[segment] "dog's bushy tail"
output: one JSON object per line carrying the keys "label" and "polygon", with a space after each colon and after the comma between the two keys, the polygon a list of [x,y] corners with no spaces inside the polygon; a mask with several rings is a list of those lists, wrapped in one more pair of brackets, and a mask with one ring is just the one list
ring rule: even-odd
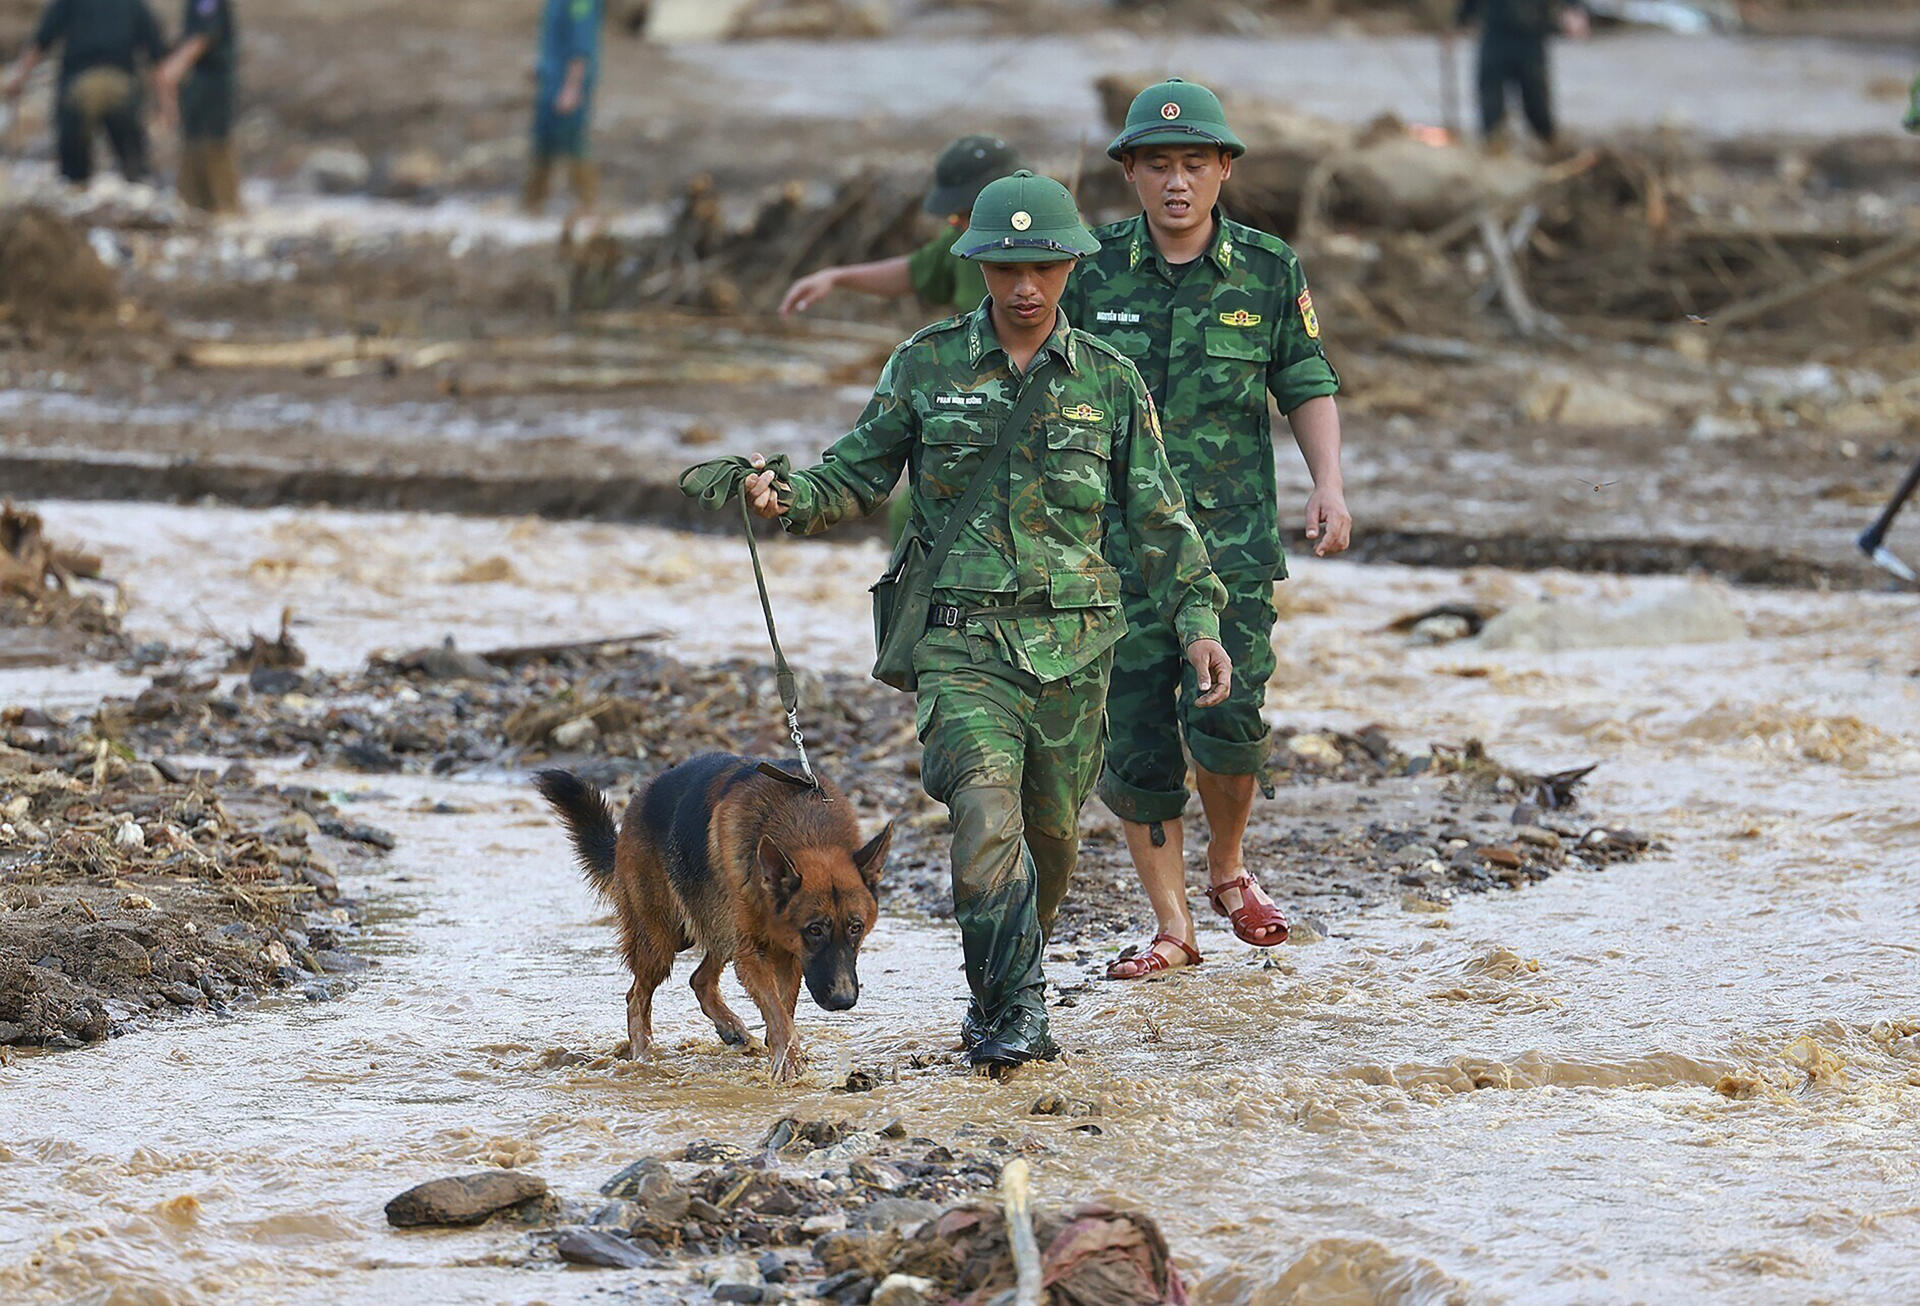
{"label": "dog's bushy tail", "polygon": [[535,786],[568,827],[580,868],[595,887],[604,893],[613,886],[618,835],[615,814],[603,794],[595,787],[567,770],[550,769],[537,772]]}

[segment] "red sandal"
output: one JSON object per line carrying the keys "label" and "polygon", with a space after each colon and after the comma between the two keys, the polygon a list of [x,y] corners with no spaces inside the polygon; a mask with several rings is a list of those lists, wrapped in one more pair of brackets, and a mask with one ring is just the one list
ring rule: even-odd
{"label": "red sandal", "polygon": [[[1237,879],[1206,889],[1207,897],[1217,912],[1228,917],[1236,937],[1249,944],[1261,947],[1274,946],[1286,941],[1289,931],[1288,922],[1277,905],[1253,901],[1250,891],[1257,886],[1250,874],[1243,873]],[[1242,893],[1241,907],[1230,912],[1222,905],[1221,896],[1224,892],[1237,889]],[[1267,938],[1257,937],[1256,930],[1278,928],[1278,934]]]}
{"label": "red sandal", "polygon": [[[1187,968],[1173,966],[1166,957],[1153,950],[1161,942],[1170,943],[1185,953],[1188,959],[1186,966],[1198,966],[1203,960],[1202,954],[1195,948],[1175,936],[1163,932],[1155,936],[1144,952],[1116,959],[1107,966],[1106,978],[1111,979],[1139,979],[1158,972]],[[1141,968],[1129,975],[1117,975],[1114,968],[1124,964],[1137,964]]]}

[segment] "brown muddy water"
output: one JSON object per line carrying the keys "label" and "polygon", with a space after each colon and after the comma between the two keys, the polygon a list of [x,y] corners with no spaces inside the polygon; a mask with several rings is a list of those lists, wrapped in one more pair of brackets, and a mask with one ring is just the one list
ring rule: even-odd
{"label": "brown muddy water", "polygon": [[[1040,1201],[1106,1196],[1151,1208],[1206,1302],[1894,1301],[1920,1298],[1920,664],[1920,603],[1910,596],[1721,591],[1749,634],[1715,643],[1528,653],[1457,643],[1418,649],[1382,629],[1396,615],[1445,600],[1612,609],[1687,582],[1303,563],[1284,590],[1274,717],[1348,729],[1378,719],[1409,739],[1480,736],[1505,756],[1546,767],[1602,758],[1587,800],[1667,841],[1666,855],[1424,912],[1376,909],[1334,921],[1332,939],[1263,956],[1202,921],[1206,968],[1156,984],[1097,986],[1055,1016],[1070,1058],[998,1086],[909,1056],[949,1048],[964,992],[948,927],[883,915],[855,1012],[801,1011],[816,1067],[797,1089],[774,1089],[761,1063],[720,1048],[681,982],[662,989],[661,1064],[560,1064],[555,1050],[606,1055],[622,1037],[622,976],[604,914],[571,871],[561,836],[514,777],[464,781],[307,774],[401,841],[364,891],[374,908],[372,976],[342,1002],[269,1004],[235,1021],[174,1024],[69,1054],[19,1057],[0,1069],[0,1301],[704,1301],[705,1289],[669,1275],[522,1266],[527,1235],[509,1228],[407,1235],[386,1228],[380,1206],[412,1182],[486,1164],[521,1164],[579,1201],[623,1163],[703,1136],[750,1143],[779,1115],[830,1116],[948,1136],[969,1123],[1050,1148],[1033,1159]],[[190,644],[207,630],[270,629],[284,604],[320,666],[456,634],[463,646],[664,628],[678,657],[755,653],[760,634],[738,542],[641,528],[472,519],[43,503],[49,531],[96,545],[130,589],[130,634]],[[796,662],[859,664],[875,548],[777,543],[767,550]],[[9,673],[8,701],[76,701],[115,686],[86,670]],[[1102,1135],[1027,1112],[1044,1090],[1100,1101]],[[830,1092],[850,1065],[898,1073],[868,1095]]]}

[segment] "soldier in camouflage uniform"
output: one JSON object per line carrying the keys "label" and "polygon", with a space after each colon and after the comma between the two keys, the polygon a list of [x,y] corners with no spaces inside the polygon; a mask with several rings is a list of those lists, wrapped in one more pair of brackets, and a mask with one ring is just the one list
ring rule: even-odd
{"label": "soldier in camouflage uniform", "polygon": [[[1232,695],[1217,706],[1198,701],[1175,634],[1146,599],[1141,579],[1118,549],[1129,630],[1115,651],[1101,798],[1122,820],[1130,850],[1160,930],[1146,950],[1113,963],[1111,978],[1133,978],[1200,960],[1185,894],[1182,816],[1188,802],[1186,752],[1191,754],[1209,829],[1209,897],[1246,942],[1269,947],[1286,938],[1286,921],[1245,869],[1241,844],[1270,733],[1260,713],[1272,671],[1273,583],[1285,576],[1268,394],[1286,415],[1314,480],[1305,526],[1320,555],[1345,549],[1351,524],[1342,491],[1336,374],[1326,358],[1310,294],[1294,252],[1278,238],[1226,219],[1217,208],[1219,192],[1243,146],[1226,124],[1218,99],[1202,86],[1174,79],[1141,91],[1108,153],[1122,163],[1143,204],[1143,213],[1095,231],[1102,250],[1078,266],[1062,305],[1066,314],[1134,360],[1159,407],[1168,459],[1229,598],[1221,613],[1222,640],[1235,664]],[[1113,539],[1126,540],[1123,523],[1113,523]]]}
{"label": "soldier in camouflage uniform", "polygon": [[796,280],[784,295],[778,310],[784,316],[807,309],[838,288],[886,298],[900,298],[911,295],[943,312],[969,312],[986,297],[985,283],[977,266],[953,253],[952,244],[980,190],[991,181],[1019,169],[1016,152],[1002,139],[984,134],[959,137],[942,150],[935,163],[934,183],[923,203],[924,212],[943,221],[943,229],[912,253],[866,263],[823,268]]}
{"label": "soldier in camouflage uniform", "polygon": [[906,470],[915,522],[931,538],[984,461],[1027,383],[1046,385],[1047,394],[937,573],[933,621],[914,654],[923,787],[950,809],[954,903],[972,999],[963,1031],[975,1065],[992,1071],[1055,1054],[1043,1000],[1042,945],[1077,861],[1079,812],[1098,774],[1111,648],[1124,631],[1119,575],[1107,560],[1104,522],[1124,523],[1132,572],[1190,663],[1202,703],[1221,698],[1231,689],[1231,665],[1217,638],[1216,608],[1224,599],[1165,458],[1152,402],[1133,365],[1114,347],[1072,328],[1055,307],[1075,258],[1097,249],[1063,186],[1022,171],[984,188],[954,251],[981,264],[991,296],[975,310],[928,327],[894,351],[857,426],[824,453],[821,463],[777,485],[772,470],[750,477],[743,489],[752,510],[806,535],[874,509]]}

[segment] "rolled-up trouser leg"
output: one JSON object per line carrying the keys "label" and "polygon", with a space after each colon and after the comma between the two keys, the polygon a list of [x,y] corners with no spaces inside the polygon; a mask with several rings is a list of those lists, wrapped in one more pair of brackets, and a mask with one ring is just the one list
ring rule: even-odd
{"label": "rolled-up trouser leg", "polygon": [[955,792],[951,799],[954,911],[961,935],[966,976],[986,1030],[999,1028],[1016,1007],[1027,1007],[1044,1019],[1041,931],[1036,912],[1036,872],[1022,839],[1020,794],[1014,788],[972,784]]}

